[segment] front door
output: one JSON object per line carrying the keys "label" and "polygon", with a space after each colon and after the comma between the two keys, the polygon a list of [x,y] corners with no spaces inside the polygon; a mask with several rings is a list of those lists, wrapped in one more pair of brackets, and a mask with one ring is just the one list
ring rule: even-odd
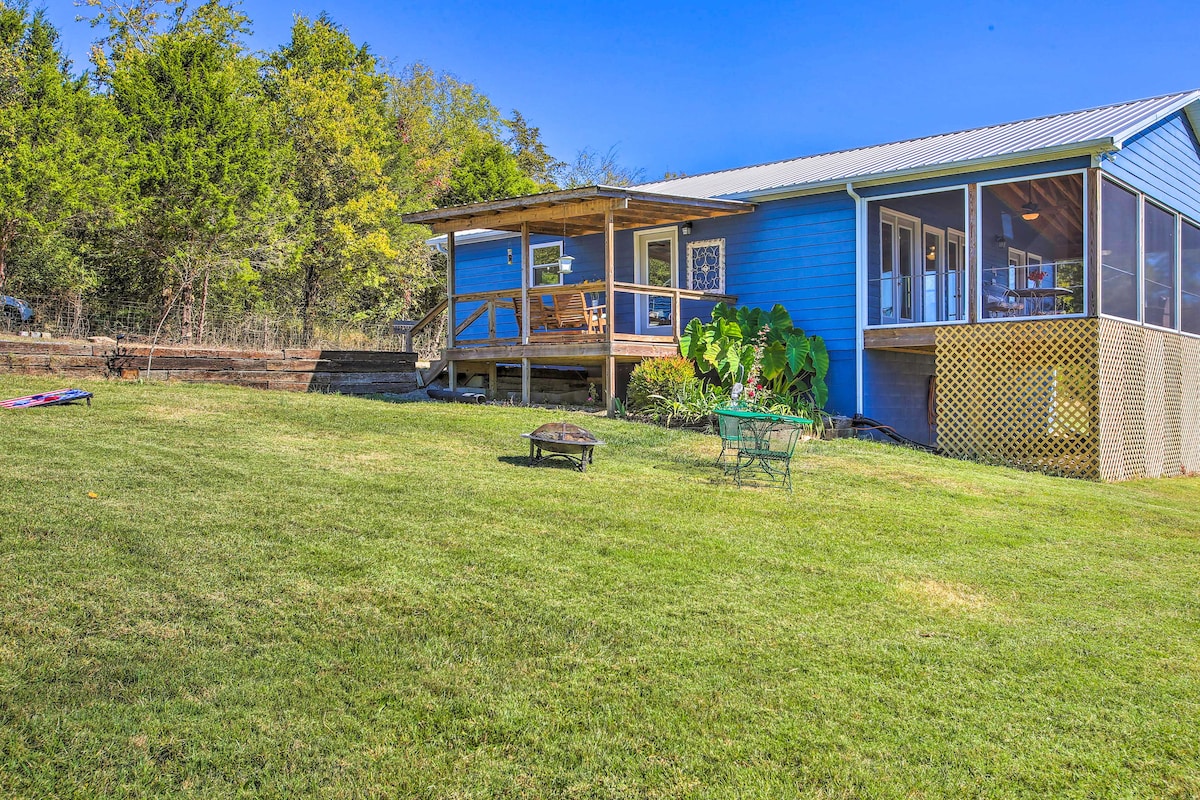
{"label": "front door", "polygon": [[[634,245],[635,255],[635,283],[648,286],[674,287],[678,270],[678,250],[677,227],[636,232]],[[636,330],[637,334],[672,335],[674,326],[672,298],[668,295],[658,296],[635,295]]]}

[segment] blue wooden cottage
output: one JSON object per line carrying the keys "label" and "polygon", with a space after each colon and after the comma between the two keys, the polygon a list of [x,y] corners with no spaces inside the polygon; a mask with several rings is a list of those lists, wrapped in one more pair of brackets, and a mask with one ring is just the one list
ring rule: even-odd
{"label": "blue wooden cottage", "polygon": [[806,332],[824,337],[831,355],[829,411],[865,414],[951,454],[1071,475],[1108,479],[1200,472],[1200,90],[999,125],[622,188],[595,186],[412,214],[405,221],[431,226],[448,257],[450,331],[444,355],[453,382],[463,370],[494,374],[496,363],[522,366],[524,399],[528,399],[530,369],[537,364],[595,365],[611,409],[623,365],[676,351],[681,326],[719,301],[766,307],[781,302]]}

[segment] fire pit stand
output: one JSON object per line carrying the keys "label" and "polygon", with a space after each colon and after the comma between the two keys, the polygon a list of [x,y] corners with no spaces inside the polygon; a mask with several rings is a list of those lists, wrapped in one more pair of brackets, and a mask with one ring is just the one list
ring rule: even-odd
{"label": "fire pit stand", "polygon": [[522,434],[523,438],[529,439],[530,445],[529,466],[537,466],[554,457],[565,459],[581,472],[585,472],[587,464],[592,463],[594,455],[594,447],[605,444],[593,436],[590,432],[569,423],[549,423],[528,434]]}

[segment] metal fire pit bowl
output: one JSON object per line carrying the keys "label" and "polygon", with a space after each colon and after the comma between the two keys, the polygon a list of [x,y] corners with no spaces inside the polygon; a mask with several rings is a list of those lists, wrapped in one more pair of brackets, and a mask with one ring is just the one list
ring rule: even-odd
{"label": "metal fire pit bowl", "polygon": [[529,440],[530,444],[529,466],[536,466],[552,458],[558,457],[567,460],[580,472],[586,471],[587,464],[592,463],[594,448],[605,443],[597,439],[588,431],[569,423],[549,423],[541,426],[531,433],[521,435]]}

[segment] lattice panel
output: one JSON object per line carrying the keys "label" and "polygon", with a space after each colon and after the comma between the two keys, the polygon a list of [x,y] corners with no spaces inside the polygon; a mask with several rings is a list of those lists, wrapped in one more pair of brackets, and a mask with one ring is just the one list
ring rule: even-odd
{"label": "lattice panel", "polygon": [[938,395],[938,443],[946,453],[958,457],[1083,478],[1099,478],[1099,440],[1097,320],[1091,319],[1056,319],[1018,322],[944,326],[936,331],[936,368]]}
{"label": "lattice panel", "polygon": [[1100,472],[1103,479],[1116,481],[1142,477],[1168,477],[1200,471],[1200,341],[1177,334],[1144,328],[1133,324],[1106,319],[1099,322],[1100,375],[1099,392],[1101,421],[1100,448]]}
{"label": "lattice panel", "polygon": [[1200,474],[1200,340],[1181,336],[1180,359],[1180,459],[1182,472],[1189,475]]}

